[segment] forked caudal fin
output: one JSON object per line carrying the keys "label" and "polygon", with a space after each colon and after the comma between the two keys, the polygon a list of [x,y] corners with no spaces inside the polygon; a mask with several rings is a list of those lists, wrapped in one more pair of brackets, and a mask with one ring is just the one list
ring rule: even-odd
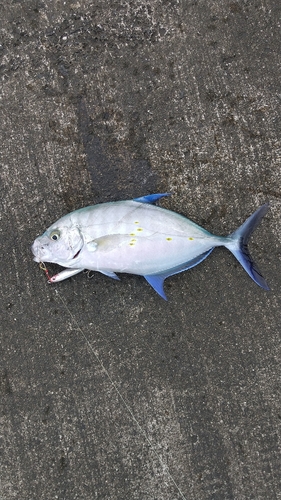
{"label": "forked caudal fin", "polygon": [[269,208],[269,204],[267,203],[262,206],[257,210],[234,232],[226,238],[225,246],[230,250],[243,267],[248,274],[258,285],[266,290],[270,289],[250,254],[247,245],[249,239],[252,233],[258,225],[263,217],[267,212]]}

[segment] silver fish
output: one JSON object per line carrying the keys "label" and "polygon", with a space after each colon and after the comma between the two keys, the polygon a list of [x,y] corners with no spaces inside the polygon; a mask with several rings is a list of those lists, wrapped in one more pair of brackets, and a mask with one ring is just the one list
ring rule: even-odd
{"label": "silver fish", "polygon": [[168,277],[194,267],[205,259],[215,247],[223,246],[230,250],[253,280],[264,289],[270,289],[250,255],[247,244],[250,236],[268,210],[269,205],[265,204],[250,216],[238,229],[228,236],[215,236],[183,216],[155,205],[156,201],[165,196],[169,196],[169,193],[149,195],[131,200],[105,203],[82,208],[66,215],[53,224],[40,236],[36,238],[31,248],[36,262],[49,262],[56,263],[66,268],[48,280],[53,283],[64,280],[86,269],[100,272],[114,279],[119,279],[116,273],[129,273],[143,276],[161,297],[167,300],[163,286],[164,280]]}

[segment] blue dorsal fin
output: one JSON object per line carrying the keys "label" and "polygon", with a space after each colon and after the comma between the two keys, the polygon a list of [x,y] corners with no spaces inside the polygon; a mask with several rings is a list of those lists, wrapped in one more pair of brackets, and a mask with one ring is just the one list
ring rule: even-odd
{"label": "blue dorsal fin", "polygon": [[151,275],[145,275],[143,276],[147,281],[154,289],[163,299],[168,300],[165,294],[163,286],[164,284],[164,280],[170,276],[174,275],[189,269],[197,265],[205,259],[212,252],[213,248],[191,260],[187,262],[173,268],[167,270],[163,272]]}
{"label": "blue dorsal fin", "polygon": [[133,201],[139,202],[142,203],[154,204],[158,200],[163,197],[166,197],[171,195],[171,193],[162,193],[158,194],[154,194],[148,195],[138,198],[133,199]]}

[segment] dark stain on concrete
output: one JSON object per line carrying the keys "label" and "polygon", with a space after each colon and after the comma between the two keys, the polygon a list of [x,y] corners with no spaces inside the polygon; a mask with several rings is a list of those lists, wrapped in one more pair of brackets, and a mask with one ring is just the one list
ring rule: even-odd
{"label": "dark stain on concrete", "polygon": [[[80,96],[77,100],[78,128],[86,157],[86,162],[92,183],[93,198],[97,203],[116,199],[133,198],[143,194],[150,193],[157,191],[157,176],[146,159],[138,159],[128,158],[128,153],[125,158],[117,155],[115,148],[115,155],[112,151],[112,145],[107,144],[94,134],[91,119],[88,112],[85,98]],[[107,121],[108,117],[105,113],[103,120]]]}

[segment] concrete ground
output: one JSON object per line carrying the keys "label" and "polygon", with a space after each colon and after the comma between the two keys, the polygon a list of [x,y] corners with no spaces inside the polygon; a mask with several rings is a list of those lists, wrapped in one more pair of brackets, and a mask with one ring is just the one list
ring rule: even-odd
{"label": "concrete ground", "polygon": [[[2,251],[1,274],[1,500],[85,500],[102,499],[181,500],[281,500],[280,410],[280,182],[280,2],[276,0],[239,1],[139,0],[82,0],[70,2],[59,0],[15,0],[1,4],[1,241]],[[228,234],[266,200],[272,207],[251,240],[250,249],[272,289],[268,293],[254,284],[227,250],[218,249],[198,267],[167,280],[165,289],[170,301],[164,302],[141,277],[124,275],[119,283],[95,272],[91,280],[84,273],[51,287],[33,259],[29,248],[35,237],[62,215],[79,207],[104,201],[126,199],[164,190],[174,194],[161,205],[182,213],[215,234]]]}

